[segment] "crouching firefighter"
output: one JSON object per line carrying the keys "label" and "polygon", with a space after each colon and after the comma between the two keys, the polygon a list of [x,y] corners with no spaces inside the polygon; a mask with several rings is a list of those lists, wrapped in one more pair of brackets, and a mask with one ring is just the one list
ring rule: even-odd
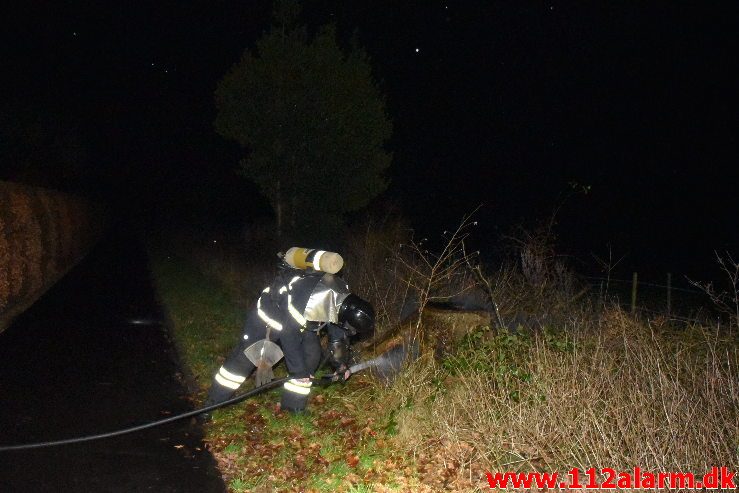
{"label": "crouching firefighter", "polygon": [[336,371],[335,377],[345,379],[349,377],[349,345],[351,337],[364,338],[371,336],[374,329],[374,310],[369,303],[349,291],[347,283],[336,274],[343,266],[343,259],[336,253],[292,247],[286,254],[280,254],[278,274],[270,286],[263,290],[254,309],[247,314],[242,337],[238,345],[227,358],[215,376],[205,405],[216,404],[229,398],[256,369],[255,387],[272,381],[272,367],[284,354],[289,376],[283,387],[280,408],[292,412],[302,412],[305,408],[312,385],[312,377],[323,359],[319,333],[325,328],[328,334],[329,359]]}

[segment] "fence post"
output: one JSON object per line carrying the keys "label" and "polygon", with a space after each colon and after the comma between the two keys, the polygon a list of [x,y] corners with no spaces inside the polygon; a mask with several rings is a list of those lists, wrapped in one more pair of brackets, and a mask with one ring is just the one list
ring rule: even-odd
{"label": "fence post", "polygon": [[631,303],[631,314],[635,313],[636,305],[637,291],[638,277],[637,272],[634,272],[633,275],[632,280]]}
{"label": "fence post", "polygon": [[671,273],[667,272],[667,315],[669,316],[671,313]]}

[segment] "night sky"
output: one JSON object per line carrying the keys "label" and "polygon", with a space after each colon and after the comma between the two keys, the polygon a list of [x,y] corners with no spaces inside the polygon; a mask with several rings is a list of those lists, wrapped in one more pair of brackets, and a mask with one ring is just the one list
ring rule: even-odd
{"label": "night sky", "polygon": [[[518,224],[534,225],[559,207],[556,230],[561,251],[587,263],[591,253],[625,255],[623,269],[660,273],[669,271],[694,275],[710,266],[714,249],[739,249],[737,187],[739,183],[737,130],[737,2],[571,2],[322,1],[304,2],[303,18],[310,28],[336,22],[341,42],[347,42],[354,32],[370,56],[393,122],[391,185],[380,201],[395,202],[421,234],[438,235],[480,204],[478,239],[483,246]],[[111,203],[112,210],[189,217],[197,210],[224,222],[269,212],[253,186],[233,175],[243,151],[215,134],[213,90],[222,76],[270,25],[271,1],[221,1],[211,2],[53,2],[27,1],[3,6],[3,89],[0,99],[5,156],[19,121],[41,119],[46,127],[65,129],[61,148],[74,147],[72,163],[32,173],[5,159],[0,178],[18,179],[75,191]],[[588,194],[574,193],[581,185],[590,187]]]}

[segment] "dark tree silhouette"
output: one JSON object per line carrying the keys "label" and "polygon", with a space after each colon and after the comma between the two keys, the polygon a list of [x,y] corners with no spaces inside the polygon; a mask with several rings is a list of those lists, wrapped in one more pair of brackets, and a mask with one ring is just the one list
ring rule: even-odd
{"label": "dark tree silhouette", "polygon": [[241,164],[242,173],[256,183],[275,211],[279,235],[288,226],[294,231],[325,230],[325,226],[338,224],[346,212],[360,209],[387,187],[382,174],[391,162],[391,155],[382,147],[392,133],[392,125],[386,113],[384,98],[372,77],[370,64],[366,53],[355,45],[347,54],[337,45],[334,26],[323,26],[311,39],[305,27],[295,26],[299,8],[295,2],[281,4],[276,11],[276,25],[258,41],[255,52],[247,50],[220,82],[216,91],[217,116],[215,124],[219,134],[239,142],[249,152]]}

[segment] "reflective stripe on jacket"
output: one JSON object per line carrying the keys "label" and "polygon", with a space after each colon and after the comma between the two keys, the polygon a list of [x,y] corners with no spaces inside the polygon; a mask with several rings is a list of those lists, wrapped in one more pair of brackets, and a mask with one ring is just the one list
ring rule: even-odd
{"label": "reflective stripe on jacket", "polygon": [[[320,283],[324,276],[331,276],[332,284],[340,294],[348,293],[348,287],[343,280],[330,274],[310,272],[296,269],[289,269],[277,276],[272,285],[264,290],[257,301],[257,313],[260,318],[268,327],[280,332],[280,341],[291,378],[297,379],[309,377],[309,371],[306,367],[302,347],[302,334],[306,327],[306,309],[311,296],[320,284],[322,290],[327,283]],[[311,321],[326,322],[331,320],[312,320],[315,316],[316,310],[311,310]],[[333,299],[344,299],[340,296]]]}

